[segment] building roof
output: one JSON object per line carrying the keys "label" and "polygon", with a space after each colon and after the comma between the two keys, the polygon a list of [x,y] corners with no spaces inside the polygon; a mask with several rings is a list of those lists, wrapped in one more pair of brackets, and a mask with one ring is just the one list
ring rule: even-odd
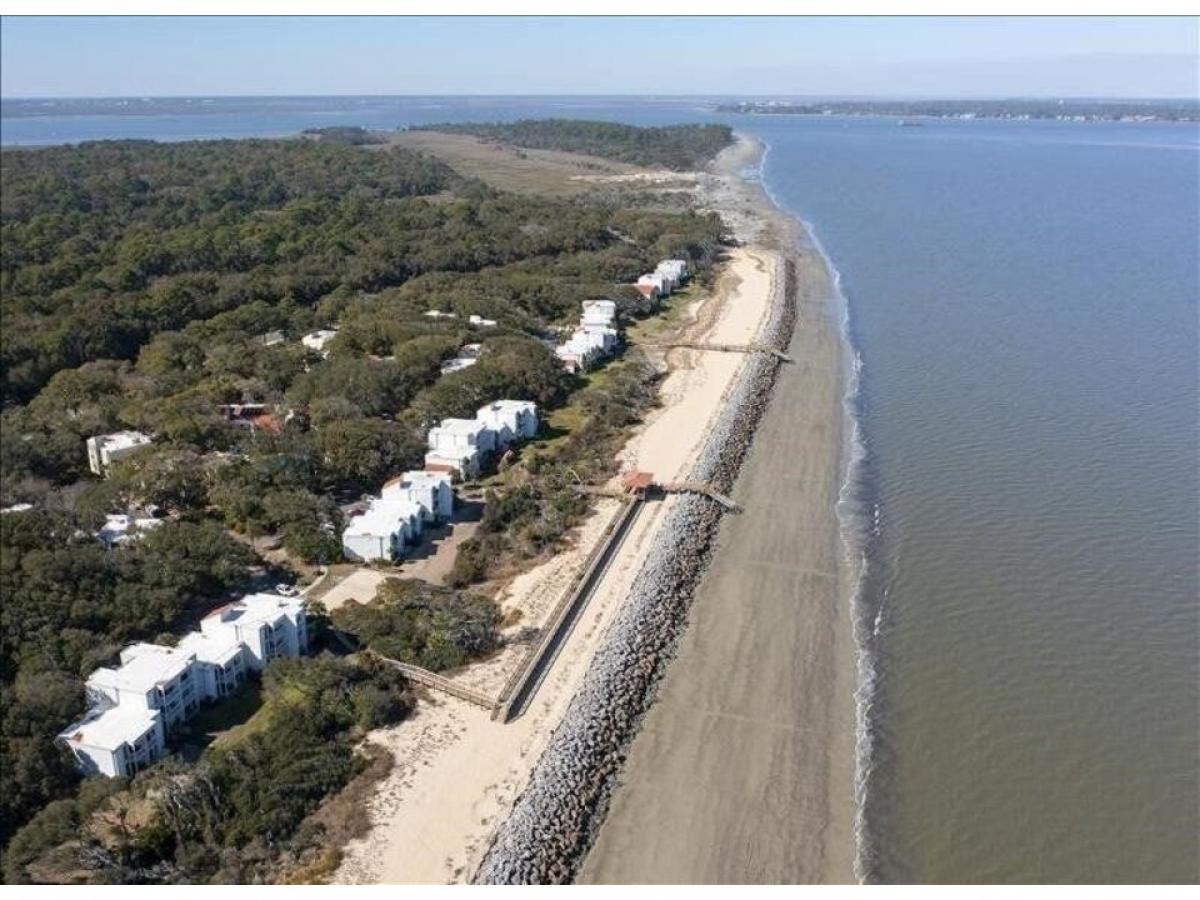
{"label": "building roof", "polygon": [[126,648],[121,653],[122,664],[115,668],[103,667],[95,670],[86,681],[90,684],[144,693],[160,684],[171,681],[187,670],[191,663],[191,654],[167,647],[139,642]]}
{"label": "building roof", "polygon": [[217,623],[252,627],[266,623],[273,623],[286,614],[296,615],[303,607],[304,597],[285,597],[273,594],[256,593],[251,594],[217,609],[204,618],[203,623],[211,626]]}
{"label": "building roof", "polygon": [[455,418],[442,419],[439,425],[430,430],[442,433],[454,435],[477,435],[482,431],[487,429],[487,425],[475,419]]}
{"label": "building roof", "polygon": [[481,416],[489,411],[496,412],[536,412],[536,404],[532,401],[520,400],[502,399],[494,401],[479,408],[476,415]]}
{"label": "building roof", "polygon": [[374,498],[368,510],[350,520],[343,534],[352,536],[386,534],[394,533],[403,523],[422,516],[426,510],[421,504],[402,493],[391,493],[378,498]]}
{"label": "building roof", "polygon": [[440,370],[442,374],[448,374],[468,368],[476,364],[478,358],[472,357],[456,357],[446,361],[441,365]]}
{"label": "building roof", "polygon": [[196,631],[188,634],[176,644],[178,650],[193,654],[198,661],[221,666],[225,665],[241,653],[243,644],[231,634],[208,634]]}
{"label": "building roof", "polygon": [[419,487],[434,486],[451,483],[450,477],[443,472],[422,470],[410,470],[390,479],[383,485],[384,489],[395,486],[408,487]]}
{"label": "building roof", "polygon": [[111,751],[115,750],[125,743],[132,743],[153,728],[160,714],[157,710],[151,710],[130,705],[119,705],[102,709],[93,709],[83,718],[60,733],[59,737],[72,742]]}
{"label": "building roof", "polygon": [[131,430],[126,430],[117,432],[96,436],[97,442],[104,445],[108,449],[124,449],[150,443],[152,438],[142,432]]}
{"label": "building roof", "polygon": [[653,474],[648,472],[638,471],[627,471],[622,477],[622,484],[625,490],[633,492],[646,491],[653,483]]}

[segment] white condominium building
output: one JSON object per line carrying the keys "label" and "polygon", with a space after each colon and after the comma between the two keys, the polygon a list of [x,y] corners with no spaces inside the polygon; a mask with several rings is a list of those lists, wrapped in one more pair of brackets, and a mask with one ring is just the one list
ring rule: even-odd
{"label": "white condominium building", "polygon": [[272,660],[281,656],[299,656],[307,650],[306,619],[303,596],[285,597],[272,594],[258,593],[246,596],[211,613],[201,621],[201,634],[220,640],[235,639],[244,645],[247,666],[260,671]]}
{"label": "white condominium building", "polygon": [[475,420],[484,423],[495,435],[496,449],[504,449],[514,441],[530,439],[536,435],[538,424],[536,404],[531,401],[498,400],[479,408]]}
{"label": "white condominium building", "polygon": [[428,451],[425,457],[426,469],[456,471],[465,478],[471,478],[478,474],[482,455],[495,449],[495,436],[485,424],[475,419],[449,418],[442,420],[440,424],[430,429],[428,436]]}
{"label": "white condominium building", "polygon": [[218,700],[235,691],[245,680],[247,668],[262,669],[275,657],[300,655],[308,649],[304,598],[255,593],[219,609],[201,621],[201,631],[187,634],[175,648],[140,642],[121,650],[119,666],[96,669],[85,682],[91,708],[85,717],[62,732],[58,739],[72,751],[81,773],[128,777],[163,756],[167,734],[194,714],[203,700]]}
{"label": "white condominium building", "polygon": [[453,494],[450,475],[444,472],[409,471],[387,482],[378,498],[373,499],[368,510],[352,519],[343,533],[343,551],[348,558],[361,561],[395,560],[404,555],[406,547],[419,539],[425,524],[450,518],[453,511]]}

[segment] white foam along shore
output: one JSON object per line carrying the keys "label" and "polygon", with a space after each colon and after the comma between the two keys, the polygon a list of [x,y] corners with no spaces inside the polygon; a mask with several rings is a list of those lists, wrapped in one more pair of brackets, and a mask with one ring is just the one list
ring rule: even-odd
{"label": "white foam along shore", "polygon": [[[422,702],[414,719],[374,735],[374,741],[392,751],[397,764],[381,784],[370,807],[372,827],[367,836],[348,845],[335,880],[342,882],[442,882],[471,879],[501,826],[508,832],[514,804],[528,793],[531,774],[551,743],[569,730],[563,723],[574,697],[584,697],[598,665],[597,648],[614,644],[620,621],[630,621],[632,585],[655,567],[647,563],[665,534],[675,531],[683,520],[715,514],[711,501],[674,496],[650,505],[635,524],[526,712],[508,725],[492,721],[485,712],[449,699]],[[762,356],[673,349],[671,370],[661,389],[663,407],[653,413],[623,451],[623,465],[652,471],[661,481],[709,471],[718,452],[711,434],[730,427],[729,411],[744,408],[745,372],[773,365]],[[742,343],[760,339],[778,324],[783,269],[781,255],[766,247],[735,247],[710,297],[692,305],[692,336],[717,342]],[[619,505],[604,499],[582,529],[575,547],[516,579],[500,601],[504,609],[521,611],[521,625],[540,624],[562,584],[569,580]],[[742,195],[729,188],[740,180],[730,172],[714,177],[703,196],[731,218],[744,241],[753,218],[733,204]],[[521,657],[518,647],[464,673],[464,680],[477,689],[497,691]]]}

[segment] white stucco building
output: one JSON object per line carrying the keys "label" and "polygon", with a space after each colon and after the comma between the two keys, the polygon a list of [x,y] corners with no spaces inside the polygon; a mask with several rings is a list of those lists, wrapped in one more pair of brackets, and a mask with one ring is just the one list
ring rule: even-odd
{"label": "white stucco building", "polygon": [[276,657],[302,655],[307,649],[307,627],[303,596],[285,597],[272,594],[258,593],[246,596],[211,613],[201,621],[201,633],[218,640],[237,640],[244,645],[246,665],[261,672]]}
{"label": "white stucco building", "polygon": [[615,326],[617,318],[616,302],[609,300],[590,300],[582,302],[582,312],[579,324],[584,327],[591,326],[602,326],[611,327]]}
{"label": "white stucco building", "polygon": [[426,522],[445,521],[451,517],[453,510],[453,491],[450,477],[447,473],[415,470],[409,471],[386,482],[381,491],[381,498],[400,497],[416,503],[421,507],[421,519]]}
{"label": "white stucco building", "polygon": [[343,533],[343,551],[348,558],[364,562],[394,560],[403,557],[409,545],[418,543],[426,524],[448,520],[453,513],[453,493],[450,476],[447,472],[425,471],[408,471],[386,483],[365,512],[351,519]]}
{"label": "white stucco building", "polygon": [[686,260],[678,259],[662,260],[656,268],[655,273],[662,276],[668,280],[672,291],[685,282],[688,276],[688,268]]}
{"label": "white stucco building", "polygon": [[430,429],[428,436],[428,451],[425,457],[426,469],[458,472],[463,478],[471,478],[478,474],[482,455],[495,450],[495,434],[483,423],[476,419],[446,418],[440,424]]}
{"label": "white stucco building", "polygon": [[78,769],[85,775],[99,774],[109,777],[127,777],[148,766],[162,756],[165,750],[165,735],[158,711],[129,706],[93,708],[84,718],[72,725],[58,736],[60,742],[72,752]]}
{"label": "white stucco building", "polygon": [[537,407],[532,401],[521,401],[502,399],[481,407],[477,412],[476,420],[485,424],[495,435],[496,449],[504,449],[514,441],[526,440],[535,436],[538,428]]}
{"label": "white stucco building", "polygon": [[194,658],[193,670],[197,677],[197,686],[202,698],[209,700],[218,700],[238,690],[245,681],[247,670],[245,647],[231,632],[208,634],[200,631],[188,633],[178,644],[176,649],[191,654]]}
{"label": "white stucco building", "polygon": [[608,338],[602,333],[582,328],[578,328],[566,342],[555,348],[555,354],[569,371],[586,371],[598,363],[609,351]]}
{"label": "white stucco building", "polygon": [[667,281],[662,275],[651,273],[642,275],[635,284],[638,290],[646,296],[653,297],[662,297],[668,295]]}
{"label": "white stucco building", "polygon": [[60,741],[71,750],[82,773],[128,777],[163,756],[167,735],[194,714],[203,700],[218,701],[242,685],[248,669],[261,669],[278,656],[297,656],[307,651],[307,626],[302,597],[284,597],[268,594],[253,594],[219,609],[201,621],[201,631],[189,633],[174,647],[145,643],[132,644],[121,651],[119,666],[97,668],[85,681],[90,707],[88,714],[58,735]]}
{"label": "white stucco building", "polygon": [[120,665],[114,668],[103,667],[95,670],[85,682],[88,697],[102,704],[156,710],[161,713],[163,728],[168,732],[195,712],[202,698],[198,695],[193,670],[194,656],[179,649],[146,643],[135,643],[120,652]]}
{"label": "white stucco building", "polygon": [[418,503],[398,493],[373,499],[366,511],[350,520],[343,532],[342,540],[343,552],[348,559],[364,562],[389,561],[403,557],[406,546],[416,542],[424,529],[423,507]]}
{"label": "white stucco building", "polygon": [[90,437],[86,442],[90,470],[98,475],[106,475],[111,464],[118,459],[152,442],[151,438],[142,432],[127,430],[109,434]]}

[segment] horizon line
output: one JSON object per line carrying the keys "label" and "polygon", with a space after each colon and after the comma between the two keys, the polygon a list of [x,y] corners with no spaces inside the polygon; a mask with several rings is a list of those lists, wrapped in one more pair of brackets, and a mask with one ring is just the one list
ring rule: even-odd
{"label": "horizon line", "polygon": [[0,101],[125,100],[240,99],[302,99],[367,98],[379,99],[402,98],[516,98],[539,97],[680,99],[725,98],[758,98],[824,100],[830,101],[851,100],[999,101],[1011,100],[1140,101],[1189,101],[1200,103],[1200,94],[1158,95],[1004,94],[956,95],[952,94],[796,93],[738,92],[725,94],[714,92],[680,93],[630,92],[599,93],[595,92],[553,92],[534,91],[521,93],[483,93],[461,92],[435,93],[268,93],[132,94],[90,95],[0,95]]}

